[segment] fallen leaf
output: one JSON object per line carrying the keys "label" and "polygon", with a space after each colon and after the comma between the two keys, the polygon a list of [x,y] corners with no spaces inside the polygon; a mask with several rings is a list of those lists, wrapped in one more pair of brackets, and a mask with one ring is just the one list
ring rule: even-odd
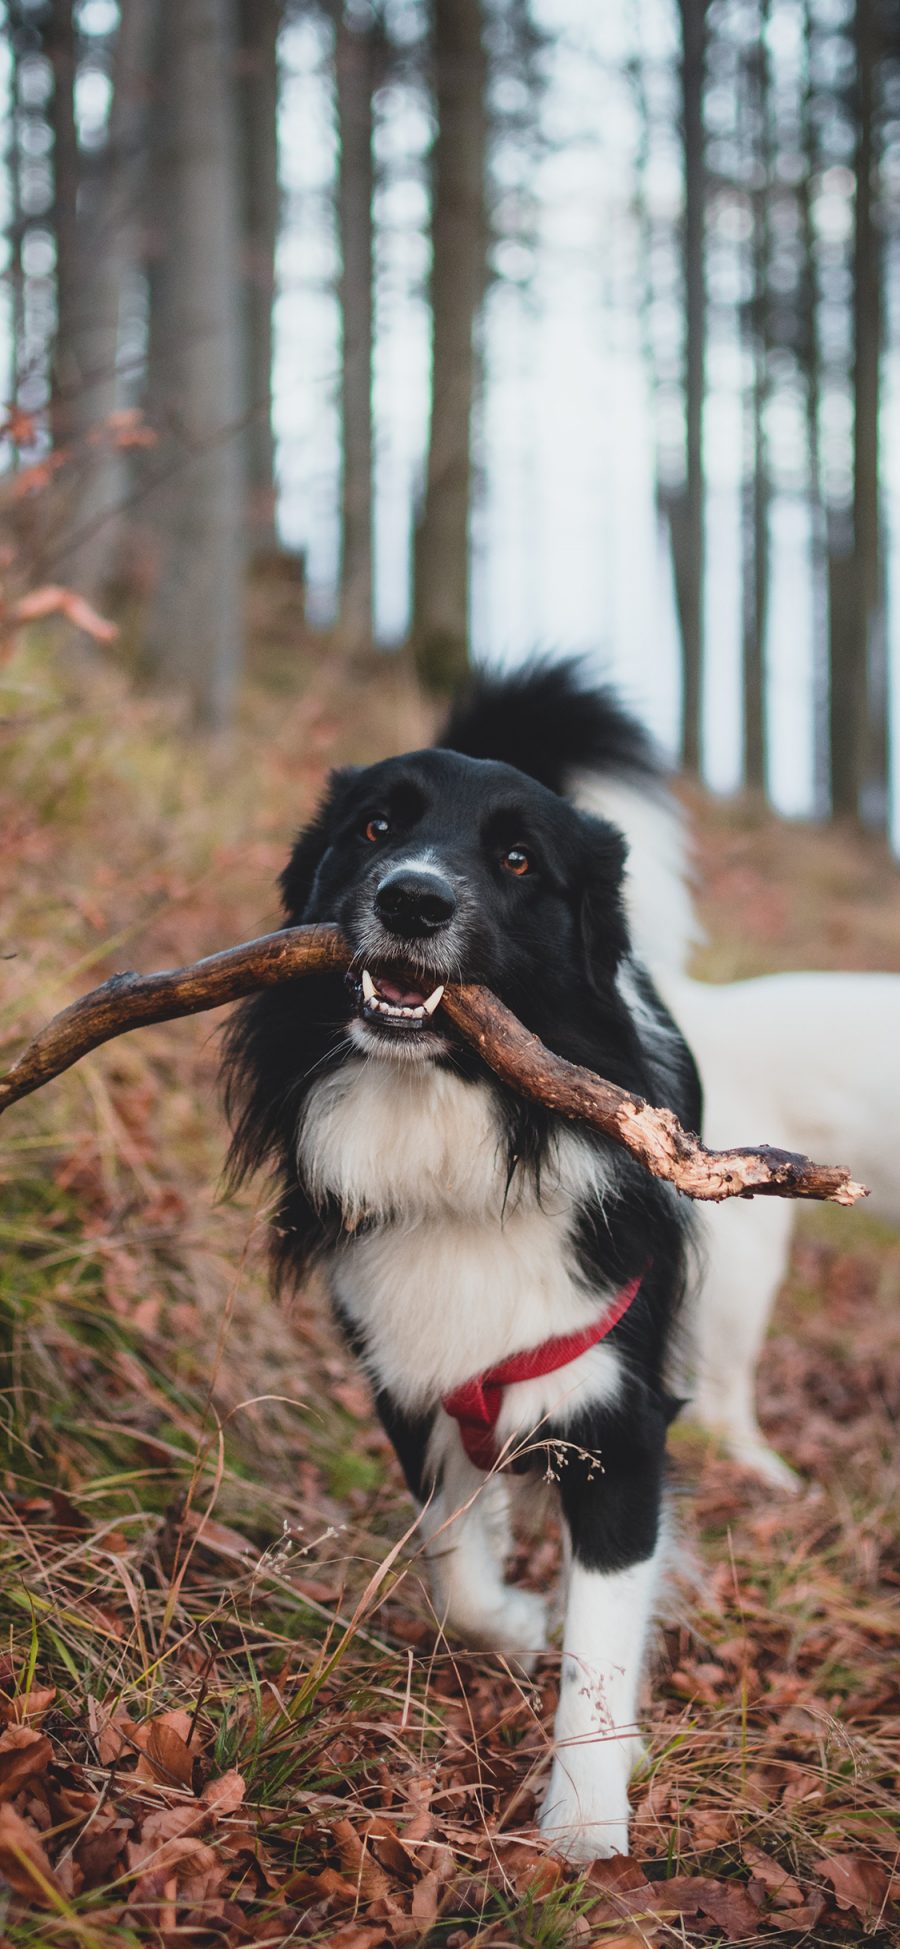
{"label": "fallen leaf", "polygon": [[27,1781],[39,1776],[44,1772],[52,1756],[51,1741],[35,1729],[27,1726],[11,1725],[0,1736],[0,1800],[12,1799]]}
{"label": "fallen leaf", "polygon": [[[94,1735],[98,1758],[103,1766],[109,1766],[124,1756],[134,1753],[140,1729],[125,1712],[119,1712],[103,1721],[102,1708],[98,1708],[96,1716],[98,1728]],[[92,1705],[96,1706],[96,1701],[90,1701]]]}
{"label": "fallen leaf", "polygon": [[415,1855],[404,1844],[393,1825],[381,1816],[376,1816],[365,1824],[362,1830],[362,1836],[371,1854],[381,1867],[408,1883],[418,1878],[420,1871],[419,1863]]}
{"label": "fallen leaf", "polygon": [[348,1906],[356,1906],[359,1890],[356,1882],[344,1876],[334,1868],[326,1868],[316,1873],[301,1870],[289,1875],[284,1882],[281,1891],[289,1901],[295,1901],[310,1905],[325,1900]]}
{"label": "fallen leaf", "polygon": [[246,1791],[246,1784],[240,1773],[234,1768],[224,1774],[207,1782],[200,1796],[200,1805],[218,1820],[236,1811],[243,1803]]}
{"label": "fallen leaf", "polygon": [[26,1693],[21,1693],[9,1698],[0,1697],[0,1721],[9,1724],[23,1724],[29,1720],[40,1720],[56,1698],[56,1687],[33,1687]]}
{"label": "fallen leaf", "polygon": [[558,1857],[521,1841],[504,1842],[502,1835],[498,1840],[498,1855],[502,1869],[517,1888],[524,1889],[535,1895],[544,1895],[563,1881],[566,1874],[565,1866]]}
{"label": "fallen leaf", "polygon": [[729,1884],[706,1876],[677,1876],[663,1882],[649,1883],[631,1858],[617,1857],[610,1861],[595,1863],[590,1872],[590,1884],[604,1888],[621,1915],[658,1916],[662,1919],[709,1917],[720,1931],[725,1941],[738,1941],[759,1931],[760,1906],[741,1884]]}
{"label": "fallen leaf", "polygon": [[437,1869],[431,1868],[417,1883],[413,1890],[411,1902],[411,1914],[419,1929],[424,1933],[431,1929],[437,1918],[439,1904],[442,1887],[442,1877]]}
{"label": "fallen leaf", "polygon": [[[160,1719],[152,1722],[142,1759],[147,1762],[155,1778],[165,1784],[175,1784],[187,1788],[193,1786],[195,1758],[180,1731],[172,1724]],[[179,1717],[186,1720],[188,1715],[182,1712]]]}
{"label": "fallen leaf", "polygon": [[82,1892],[83,1884],[83,1876],[80,1866],[73,1856],[69,1855],[63,1857],[56,1871],[57,1883],[64,1896],[71,1901]]}
{"label": "fallen leaf", "polygon": [[140,1868],[161,1845],[173,1839],[182,1837],[201,1827],[203,1823],[203,1811],[198,1801],[183,1802],[152,1812],[142,1822],[138,1839],[129,1842],[128,1849],[129,1865],[134,1868]]}
{"label": "fallen leaf", "polygon": [[60,1897],[62,1892],[47,1855],[34,1827],[20,1816],[12,1806],[6,1803],[0,1806],[0,1872],[15,1891],[41,1907],[52,1908],[56,1905],[53,1897]]}
{"label": "fallen leaf", "polygon": [[382,1949],[382,1945],[389,1945],[391,1940],[389,1933],[380,1924],[370,1925],[353,1923],[346,1925],[329,1935],[330,1949]]}
{"label": "fallen leaf", "polygon": [[[197,1883],[200,1889],[199,1898],[203,1899],[204,1895],[216,1891],[227,1871],[227,1864],[222,1863],[214,1848],[194,1837],[173,1837],[154,1851],[151,1863],[152,1875],[168,1879],[174,1876],[178,1885]],[[150,1877],[142,1875],[136,1887]]]}
{"label": "fallen leaf", "polygon": [[361,1899],[370,1902],[388,1894],[390,1887],[388,1875],[364,1844],[363,1839],[348,1819],[341,1819],[333,1826],[333,1838],[338,1848],[341,1868],[345,1876],[354,1878]]}
{"label": "fallen leaf", "polygon": [[833,1855],[820,1864],[820,1872],[833,1886],[838,1907],[843,1910],[853,1909],[864,1919],[870,1919],[882,1909],[890,1884],[890,1878],[885,1866],[869,1857],[859,1854]]}
{"label": "fallen leaf", "polygon": [[758,1932],[760,1916],[759,1905],[750,1892],[740,1884],[717,1881],[704,1882],[701,1878],[695,1899],[701,1913],[711,1918],[726,1940],[737,1942]]}
{"label": "fallen leaf", "polygon": [[108,1879],[110,1871],[123,1853],[130,1829],[130,1821],[112,1812],[91,1821],[75,1848],[75,1855],[82,1871],[85,1887],[99,1887]]}
{"label": "fallen leaf", "polygon": [[637,1861],[631,1856],[618,1855],[610,1858],[595,1861],[589,1871],[590,1886],[599,1888],[605,1893],[639,1892],[644,1893],[654,1887],[647,1879]]}
{"label": "fallen leaf", "polygon": [[258,1561],[259,1553],[244,1535],[233,1528],[219,1522],[209,1516],[188,1510],[181,1522],[185,1535],[193,1535],[203,1548],[243,1563]]}
{"label": "fallen leaf", "polygon": [[751,1871],[753,1879],[760,1884],[779,1906],[801,1906],[804,1900],[803,1892],[794,1877],[780,1864],[751,1843],[745,1842],[742,1847],[742,1856],[745,1864]]}
{"label": "fallen leaf", "polygon": [[710,1851],[729,1844],[734,1840],[737,1828],[737,1817],[732,1809],[707,1809],[699,1808],[690,1810],[686,1818],[696,1848],[700,1851]]}
{"label": "fallen leaf", "polygon": [[799,1936],[804,1935],[816,1925],[826,1907],[826,1898],[822,1892],[813,1890],[802,1907],[769,1911],[765,1918],[766,1927],[787,1932]]}

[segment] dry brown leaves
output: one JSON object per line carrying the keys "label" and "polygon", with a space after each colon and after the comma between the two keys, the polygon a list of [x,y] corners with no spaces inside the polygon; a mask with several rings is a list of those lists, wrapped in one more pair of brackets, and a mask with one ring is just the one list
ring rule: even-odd
{"label": "dry brown leaves", "polygon": [[79,1763],[71,1758],[70,1739],[52,1738],[31,1726],[12,1721],[0,1736],[0,1875],[29,1910],[54,1910],[116,1882],[118,1917],[123,1926],[167,1931],[181,1912],[201,1909],[206,1921],[224,1918],[227,1904],[220,1894],[242,1852],[253,1847],[252,1833],[241,1811],[245,1795],[244,1779],[234,1770],[209,1778],[195,1791],[197,1771],[205,1768],[186,1743],[191,1724],[184,1712],[166,1712],[138,1726],[123,1712],[97,1715],[96,1763]]}
{"label": "dry brown leaves", "polygon": [[[447,1708],[441,1746],[424,1767],[398,1744],[391,1712],[382,1729],[336,1718],[337,1693],[321,1702],[337,1774],[328,1796],[301,1794],[295,1810],[252,1802],[239,1770],[212,1771],[207,1716],[175,1707],[139,1723],[125,1709],[89,1703],[81,1761],[73,1757],[76,1727],[60,1724],[51,1689],[34,1687],[23,1702],[6,1698],[7,1722],[0,1736],[0,1876],[7,1884],[11,1918],[66,1905],[108,1916],[114,1900],[116,1926],[166,1945],[195,1940],[237,1945],[322,1937],[352,1949],[424,1942],[438,1926],[448,1944],[516,1942],[514,1917],[562,1904],[565,1943],[804,1942],[884,1940],[900,1883],[871,1846],[839,1846],[813,1860],[801,1844],[791,1864],[773,1812],[780,1802],[803,1808],[797,1782],[811,1785],[800,1742],[781,1714],[781,1735],[760,1743],[736,1805],[714,1805],[719,1780],[664,1767],[638,1797],[637,1858],[595,1864],[581,1882],[541,1845],[527,1823],[535,1798],[522,1787],[548,1725],[554,1690],[549,1673],[534,1697],[485,1667],[453,1661],[435,1667],[435,1690]],[[287,1668],[264,1702],[268,1721],[276,1725]],[[678,1835],[677,1857],[696,1868],[666,1872],[666,1854]],[[397,1756],[390,1766],[376,1756],[387,1740]]]}
{"label": "dry brown leaves", "polygon": [[[51,1927],[59,1949],[92,1931],[104,1947],[126,1931],[163,1949],[318,1941],[343,1949],[422,1943],[483,1949],[738,1943],[885,1945],[896,1939],[900,1715],[896,1661],[896,1440],[900,1251],[829,1227],[805,1226],[764,1372],[763,1413],[771,1437],[819,1489],[785,1504],[676,1432],[683,1521],[702,1569],[678,1623],[667,1626],[648,1715],[653,1772],[635,1786],[634,1860],[597,1865],[582,1883],[541,1847],[532,1822],[545,1774],[558,1671],[551,1657],[524,1688],[492,1661],[459,1657],[437,1639],[416,1566],[381,1602],[336,1670],[295,1710],[315,1661],[410,1518],[362,1382],[306,1300],[290,1326],[265,1300],[260,1251],[241,1257],[255,1212],[211,1209],[223,1137],[211,1121],[216,1051],[206,1026],[178,1025],[103,1057],[67,1099],[72,1126],[35,1155],[50,1192],[39,1230],[64,1244],[68,1208],[78,1207],[78,1264],[90,1258],[116,1339],[107,1364],[64,1326],[78,1286],[64,1267],[35,1334],[83,1420],[128,1431],[137,1497],[171,1478],[171,1508],[161,1518],[90,1493],[58,1423],[45,1478],[4,1479],[0,1523],[22,1587],[78,1613],[80,1637],[96,1646],[96,1683],[77,1684],[45,1644],[28,1686],[32,1611],[10,1611],[15,1656],[0,1661],[0,1875],[7,1885],[2,1928]],[[88,809],[51,825],[41,792],[64,792],[71,760],[53,748],[6,793],[0,893],[10,914],[27,881],[9,977],[26,1004],[33,980],[90,954],[121,927],[146,966],[181,962],[257,927],[288,829],[308,808],[323,761],[372,752],[371,724],[353,751],[338,743],[346,699],[322,693],[265,719],[262,736],[223,777],[168,778],[165,819],[146,793],[136,816],[131,745],[117,775],[75,726],[79,776],[100,778]],[[736,916],[732,953],[809,964],[812,936],[794,935],[782,828],[756,840],[705,820],[719,904]],[[186,1491],[210,1395],[230,1449],[246,1421],[254,1438],[211,1513]],[[257,1574],[262,1546],[247,1513],[289,1512],[301,1543],[270,1589]],[[873,869],[866,879],[876,950],[855,941],[851,958],[886,961],[889,891]],[[544,1585],[557,1568],[553,1540],[532,1538],[516,1569]],[[274,1406],[285,1390],[332,1404],[328,1425]],[[107,724],[135,710],[118,690]],[[177,1353],[179,1399],[163,1383]],[[179,1603],[161,1623],[175,1577]]]}

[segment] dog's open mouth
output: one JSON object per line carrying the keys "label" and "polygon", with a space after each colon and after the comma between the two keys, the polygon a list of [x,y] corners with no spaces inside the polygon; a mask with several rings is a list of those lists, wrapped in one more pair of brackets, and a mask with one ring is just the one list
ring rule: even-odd
{"label": "dog's open mouth", "polygon": [[390,973],[367,969],[353,981],[357,1010],[362,1020],[375,1026],[395,1031],[419,1033],[429,1028],[444,991],[444,983],[433,986],[423,984],[421,976],[413,977],[401,968],[393,968]]}

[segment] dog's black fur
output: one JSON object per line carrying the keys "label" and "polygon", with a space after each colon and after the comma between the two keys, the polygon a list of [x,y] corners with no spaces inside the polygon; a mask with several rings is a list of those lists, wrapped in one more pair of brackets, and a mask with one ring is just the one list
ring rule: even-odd
{"label": "dog's black fur", "polygon": [[[642,1000],[636,1018],[616,979],[630,952],[622,897],[625,845],[616,829],[578,810],[562,796],[573,769],[614,773],[652,789],[658,768],[647,739],[609,693],[587,690],[575,665],[564,665],[478,682],[453,711],[440,746],[334,775],[315,821],[299,836],[281,882],[286,925],[330,921],[342,928],[356,959],[383,970],[421,970],[420,984],[453,977],[486,984],[553,1051],[675,1111],[688,1128],[699,1129],[701,1105],[696,1067],[646,975],[632,967],[632,989]],[[617,1146],[597,1134],[590,1141],[604,1154],[615,1185],[614,1199],[584,1202],[573,1219],[573,1246],[583,1278],[600,1292],[644,1272],[640,1295],[610,1338],[626,1355],[627,1384],[614,1406],[590,1411],[564,1438],[589,1454],[603,1450],[602,1490],[593,1484],[590,1466],[572,1464],[563,1472],[562,1497],[577,1554],[592,1564],[614,1567],[639,1560],[654,1549],[666,1427],[673,1406],[664,1388],[666,1355],[685,1281],[687,1226],[684,1203]],[[268,1161],[279,1181],[274,1250],[279,1272],[295,1280],[341,1243],[344,1217],[334,1196],[313,1197],[297,1166],[297,1124],[316,1082],[352,1054],[347,1031],[360,1009],[360,991],[336,976],[314,976],[267,991],[241,1007],[227,1041],[227,1097],[235,1131],[230,1162],[235,1178]],[[511,1095],[472,1051],[441,1032],[439,1012],[431,1036],[434,1061],[493,1092],[505,1133],[509,1184],[524,1172],[538,1180],[554,1127],[550,1114]],[[394,862],[426,851],[458,903],[450,922],[373,923],[374,904]],[[426,1447],[438,1400],[405,1409],[373,1375],[378,1407],[415,1495],[428,1490]],[[500,864],[507,848],[528,848],[533,867],[520,878]],[[355,1321],[350,1337],[365,1361],[366,1324]],[[389,828],[367,839],[373,819]],[[398,1033],[374,1024],[373,1034]]]}

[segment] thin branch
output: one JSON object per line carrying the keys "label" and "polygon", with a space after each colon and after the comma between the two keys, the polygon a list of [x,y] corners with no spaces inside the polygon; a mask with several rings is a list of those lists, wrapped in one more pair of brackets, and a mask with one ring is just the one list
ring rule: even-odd
{"label": "thin branch", "polygon": [[[800,1155],[766,1147],[711,1152],[682,1127],[672,1111],[655,1107],[589,1071],[552,1054],[487,988],[453,983],[445,989],[440,1010],[496,1074],[519,1094],[542,1104],[564,1118],[589,1125],[621,1144],[655,1176],[669,1181],[692,1198],[717,1202],[733,1196],[772,1195],[852,1204],[868,1193],[843,1167],[819,1165]],[[327,926],[286,929],[232,948],[181,969],[145,976],[130,972],[118,974],[56,1015],[38,1034],[0,1081],[0,1112],[60,1074],[100,1044],[134,1028],[205,1011],[308,973],[346,971],[350,955],[340,932]]]}

